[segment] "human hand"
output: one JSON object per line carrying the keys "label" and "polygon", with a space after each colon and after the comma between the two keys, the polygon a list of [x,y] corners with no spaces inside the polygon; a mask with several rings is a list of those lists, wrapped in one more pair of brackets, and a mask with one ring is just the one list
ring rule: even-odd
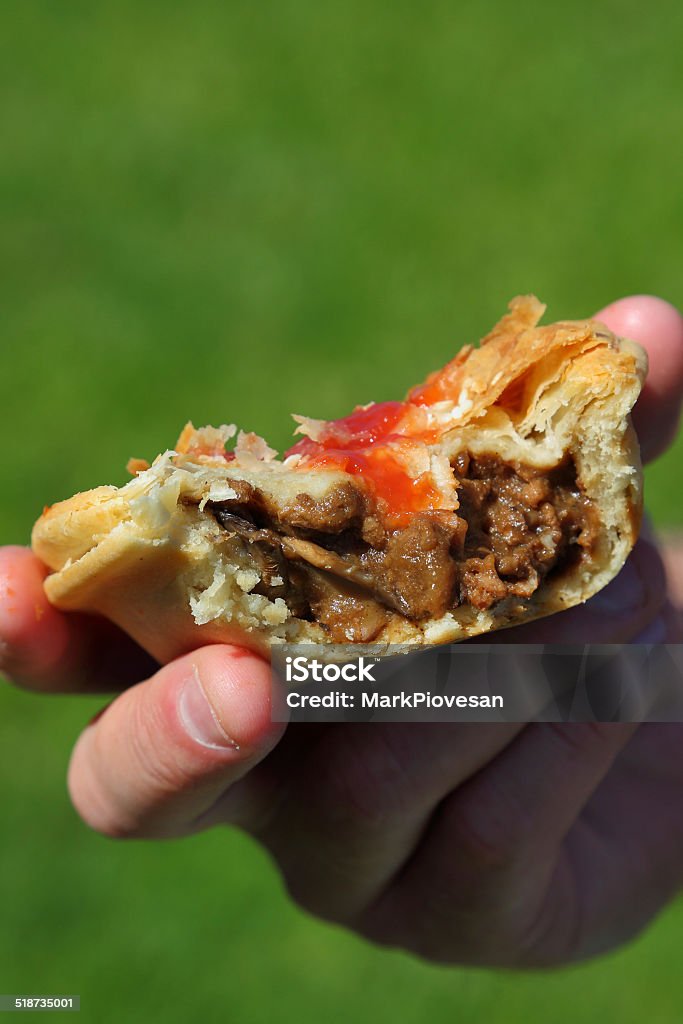
{"label": "human hand", "polygon": [[[124,690],[80,735],[69,766],[69,786],[76,809],[91,827],[118,838],[186,835],[217,824],[236,824],[253,834],[271,851],[294,898],[314,914],[341,922],[373,940],[406,948],[435,961],[516,966],[554,964],[591,955],[625,940],[642,926],[679,887],[683,873],[683,727],[618,724],[443,725],[351,724],[279,726],[270,722],[270,670],[264,661],[243,650],[218,645],[198,650],[156,671],[150,658],[110,624],[94,617],[61,614],[47,603],[41,586],[45,571],[28,549],[0,548],[0,669],[24,686],[45,691]],[[675,611],[667,600],[662,563],[651,537],[641,539],[620,576],[585,606],[498,635],[504,642],[658,642],[679,639]],[[645,457],[653,457],[674,435],[683,387],[683,320],[667,303],[640,297],[616,303],[599,315],[614,331],[639,339],[649,350],[652,370],[634,415]]]}

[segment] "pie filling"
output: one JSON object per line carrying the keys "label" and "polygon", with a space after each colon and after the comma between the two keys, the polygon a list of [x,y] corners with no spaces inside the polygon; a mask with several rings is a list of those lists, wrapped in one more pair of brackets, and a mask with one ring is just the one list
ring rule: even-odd
{"label": "pie filling", "polygon": [[223,529],[240,538],[261,570],[261,580],[254,591],[273,599],[282,597],[295,617],[319,623],[335,642],[370,642],[377,636],[393,611],[417,623],[466,605],[481,611],[512,595],[523,601],[533,595],[545,578],[593,555],[599,528],[598,515],[578,483],[574,461],[568,456],[553,469],[539,469],[517,463],[508,463],[493,455],[471,456],[463,453],[453,460],[460,504],[457,512],[437,511],[416,512],[402,529],[387,529],[373,512],[363,492],[351,482],[342,484],[320,503],[303,494],[288,506],[272,508],[257,489],[242,481],[230,481],[238,497],[206,505]]}

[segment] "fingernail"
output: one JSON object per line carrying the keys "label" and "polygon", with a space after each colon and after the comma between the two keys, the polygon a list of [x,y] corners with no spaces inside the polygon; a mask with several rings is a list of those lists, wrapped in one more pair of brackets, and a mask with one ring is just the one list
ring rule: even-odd
{"label": "fingernail", "polygon": [[645,587],[633,559],[629,558],[616,578],[612,581],[588,602],[591,609],[602,614],[614,614],[632,611],[642,607],[646,599]]}
{"label": "fingernail", "polygon": [[191,675],[186,681],[181,691],[178,703],[178,716],[187,734],[195,741],[203,746],[219,749],[231,748],[236,750],[240,748],[221,726],[209,702],[202,685],[197,667],[193,666]]}

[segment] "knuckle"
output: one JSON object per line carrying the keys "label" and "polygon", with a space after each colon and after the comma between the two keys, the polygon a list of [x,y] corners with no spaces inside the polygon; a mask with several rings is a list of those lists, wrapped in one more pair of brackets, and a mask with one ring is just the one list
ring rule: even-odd
{"label": "knuckle", "polygon": [[186,773],[178,759],[174,744],[161,742],[159,738],[165,735],[162,722],[158,722],[154,706],[151,710],[142,700],[134,704],[134,711],[128,732],[129,754],[132,763],[136,768],[139,790],[160,798],[166,795],[170,795],[181,789],[186,782]]}
{"label": "knuckle", "polygon": [[591,721],[584,722],[557,722],[545,723],[547,730],[560,747],[570,754],[574,759],[583,758],[595,750],[611,744],[614,739],[623,731],[623,724],[618,723]]}
{"label": "knuckle", "polygon": [[369,726],[368,730],[375,730],[375,735],[363,730],[354,731],[352,736],[344,736],[344,741],[339,743],[339,736],[333,736],[333,741],[320,751],[315,791],[326,816],[352,823],[354,827],[369,830],[381,829],[406,811],[410,789],[410,774],[407,766],[380,734],[376,726]]}
{"label": "knuckle", "polygon": [[449,834],[452,839],[455,856],[477,864],[478,868],[491,871],[509,867],[518,854],[524,819],[510,814],[509,809],[502,806],[497,793],[482,792],[481,786],[473,797],[467,794],[457,795],[448,811]]}
{"label": "knuckle", "polygon": [[87,771],[72,757],[67,780],[68,791],[74,808],[79,816],[90,829],[110,838],[120,839],[133,838],[137,835],[135,824],[113,797],[97,780],[93,772]]}
{"label": "knuckle", "polygon": [[105,740],[96,726],[81,736],[72,756],[68,773],[68,789],[73,804],[78,814],[91,829],[111,838],[138,838],[156,833],[155,816],[182,787],[183,776],[171,750],[166,751],[158,741],[154,724],[139,703],[135,704],[127,729],[119,737],[115,749],[110,748],[111,736]]}

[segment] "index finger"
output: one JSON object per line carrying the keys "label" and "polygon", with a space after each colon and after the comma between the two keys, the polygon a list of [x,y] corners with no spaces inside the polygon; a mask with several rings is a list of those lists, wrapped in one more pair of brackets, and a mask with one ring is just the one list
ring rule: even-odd
{"label": "index finger", "polygon": [[618,300],[597,313],[595,317],[620,336],[629,338],[641,344],[648,353],[649,367],[646,381],[633,413],[633,419],[639,439],[643,461],[648,462],[664,452],[670,445],[678,428],[683,392],[683,317],[678,309],[661,298],[647,295],[635,295]]}
{"label": "index finger", "polygon": [[60,612],[49,603],[42,584],[48,570],[27,547],[9,546],[0,548],[0,672],[22,687],[45,692],[111,692],[121,690],[145,678],[158,668],[157,662],[122,631],[100,616]]}

